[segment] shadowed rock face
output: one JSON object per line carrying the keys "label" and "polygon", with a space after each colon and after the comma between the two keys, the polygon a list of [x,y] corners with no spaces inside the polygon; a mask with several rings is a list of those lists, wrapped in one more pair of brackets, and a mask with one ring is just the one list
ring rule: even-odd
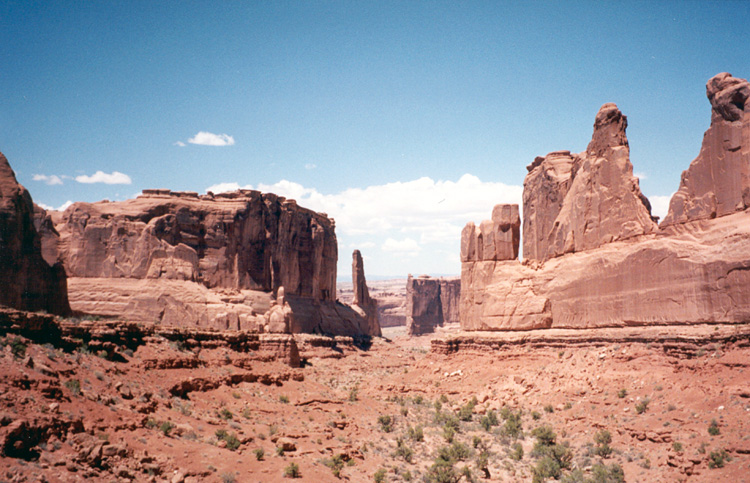
{"label": "shadowed rock face", "polygon": [[712,107],[711,125],[704,135],[700,152],[687,170],[682,173],[680,187],[671,199],[669,211],[662,224],[663,227],[694,220],[715,218],[746,209],[750,204],[750,117],[749,113],[750,84],[746,80],[732,77],[729,73],[720,73],[708,81],[706,88],[707,95]]}
{"label": "shadowed rock face", "polygon": [[432,278],[424,275],[414,279],[411,274],[407,280],[407,292],[406,319],[407,333],[411,335],[417,335],[434,332],[436,327],[442,326],[447,322],[459,322],[459,313],[461,286],[461,279]]}
{"label": "shadowed rock face", "polygon": [[750,91],[747,82],[722,73],[708,81],[707,92],[712,105],[712,125],[706,133],[700,155],[683,174],[680,190],[672,199],[670,213],[659,228],[651,218],[649,203],[641,193],[628,156],[627,121],[614,104],[604,104],[597,115],[592,140],[585,152],[576,155],[562,150],[534,160],[524,183],[524,262],[466,258],[472,244],[462,244],[461,321],[465,330],[517,330],[551,328],[576,328],[715,323],[747,323],[750,319],[750,219],[749,200],[750,132],[746,104]]}
{"label": "shadowed rock face", "polygon": [[656,231],[657,226],[650,213],[650,204],[641,192],[629,158],[629,147],[626,135],[627,119],[612,102],[602,106],[596,116],[592,138],[585,153],[571,155],[569,151],[558,151],[537,159],[527,168],[529,172],[524,182],[524,259],[541,261],[568,253],[589,250],[610,242]]}
{"label": "shadowed rock face", "polygon": [[62,265],[55,261],[53,265],[48,264],[42,256],[41,239],[34,225],[34,207],[31,197],[26,189],[17,182],[15,175],[5,156],[0,152],[0,304],[22,310],[41,311],[63,315],[70,312],[67,295],[66,278]]}

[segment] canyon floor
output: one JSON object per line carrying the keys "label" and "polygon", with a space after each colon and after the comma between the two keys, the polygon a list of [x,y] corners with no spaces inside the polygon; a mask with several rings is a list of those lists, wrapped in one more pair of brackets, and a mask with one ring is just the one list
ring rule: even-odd
{"label": "canyon floor", "polygon": [[259,361],[225,347],[187,350],[182,344],[156,338],[107,359],[84,346],[68,351],[10,334],[0,339],[0,442],[6,456],[0,458],[0,481],[141,481],[200,482],[311,481],[528,481],[550,474],[564,481],[701,482],[750,480],[750,326],[717,326],[604,329],[585,331],[541,331],[505,334],[461,333],[457,326],[448,326],[429,336],[407,337],[403,327],[388,328],[367,348],[340,337],[324,348],[299,342],[304,367],[292,369],[278,361]]}

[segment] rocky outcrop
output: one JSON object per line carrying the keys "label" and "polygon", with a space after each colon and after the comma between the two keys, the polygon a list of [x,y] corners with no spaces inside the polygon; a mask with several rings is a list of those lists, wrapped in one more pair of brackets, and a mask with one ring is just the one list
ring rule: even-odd
{"label": "rocky outcrop", "polygon": [[456,322],[459,318],[460,291],[461,287],[459,279],[432,278],[425,275],[414,278],[410,274],[407,280],[406,324],[408,335],[419,335],[434,332],[435,328],[443,325],[447,322]]}
{"label": "rocky outcrop", "polygon": [[0,152],[0,288],[0,304],[21,310],[36,311],[44,311],[56,314],[66,314],[70,312],[67,294],[65,271],[56,258],[51,266],[43,257],[41,239],[34,225],[34,206],[30,195],[26,189],[17,182],[15,175],[5,156]]}
{"label": "rocky outcrop", "polygon": [[468,223],[462,231],[461,240],[461,261],[513,260],[517,258],[520,238],[520,218],[517,204],[501,204],[494,207],[491,220],[482,221],[479,227],[475,226],[473,222]]}
{"label": "rocky outcrop", "polygon": [[543,158],[538,158],[527,168],[529,172],[524,182],[524,258],[531,260],[544,260],[568,253],[593,249],[610,242],[657,231],[657,225],[650,213],[650,204],[641,192],[629,158],[629,147],[626,135],[627,119],[612,102],[602,106],[596,116],[593,136],[585,152],[573,156],[567,151],[553,152]]}
{"label": "rocky outcrop", "polygon": [[[718,146],[731,146],[722,153],[750,153],[746,126],[744,138],[736,130],[744,121],[745,84],[721,74],[709,82],[709,94],[713,109],[712,126],[706,136],[700,157],[683,176],[683,185],[673,200],[670,213],[660,229],[651,217],[649,205],[632,174],[625,134],[626,120],[614,104],[605,104],[597,115],[592,140],[585,153],[554,152],[531,163],[524,185],[524,262],[465,259],[467,250],[462,242],[461,323],[465,330],[520,330],[550,328],[581,328],[713,323],[745,323],[750,321],[750,258],[746,248],[750,240],[750,214],[741,203],[743,188],[736,184],[745,177],[748,162],[710,167],[712,157],[706,154]],[[690,218],[677,208],[689,205],[691,184],[694,175],[712,180],[711,192],[734,193],[732,210]],[[716,144],[712,139],[721,132],[738,134],[729,142]]]}
{"label": "rocky outcrop", "polygon": [[249,190],[200,196],[196,193],[164,190],[145,190],[139,198],[120,202],[76,203],[63,213],[52,216],[60,238],[46,237],[46,243],[64,262],[69,276],[70,298],[73,309],[85,313],[174,326],[255,331],[264,331],[272,314],[267,314],[280,291],[284,292],[284,330],[279,332],[305,332],[355,336],[367,333],[367,323],[352,308],[335,302],[337,247],[334,221],[323,214],[300,207],[293,200]]}
{"label": "rocky outcrop", "polygon": [[744,79],[735,78],[727,73],[720,73],[708,81],[706,88],[707,96],[712,106],[711,125],[705,133],[700,152],[687,170],[682,173],[679,190],[672,196],[668,214],[662,223],[663,227],[694,220],[709,219],[744,210],[750,206],[750,101],[750,83]]}
{"label": "rocky outcrop", "polygon": [[382,336],[378,318],[378,314],[377,301],[370,297],[365,277],[363,259],[359,250],[354,250],[353,254],[352,269],[353,297],[353,309],[359,313],[366,320],[367,328],[367,334],[373,336]]}

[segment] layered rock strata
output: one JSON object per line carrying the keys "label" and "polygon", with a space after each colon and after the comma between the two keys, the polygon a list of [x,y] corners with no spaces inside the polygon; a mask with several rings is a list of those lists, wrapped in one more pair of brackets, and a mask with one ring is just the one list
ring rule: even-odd
{"label": "layered rock strata", "polygon": [[[626,119],[613,104],[605,104],[597,115],[592,140],[585,153],[556,152],[533,161],[524,184],[524,264],[516,260],[466,260],[467,249],[462,242],[461,323],[466,330],[519,330],[549,328],[579,328],[712,323],[744,323],[750,321],[750,259],[747,248],[750,238],[750,213],[742,202],[747,161],[727,163],[728,157],[750,152],[744,103],[747,84],[722,74],[709,81],[707,91],[712,104],[712,125],[706,135],[702,152],[683,176],[683,184],[671,202],[670,214],[659,229],[651,217],[649,205],[632,174],[625,131]],[[706,181],[705,189],[697,190],[696,178]],[[706,203],[706,199],[730,201]],[[717,136],[728,141],[716,142]]]}
{"label": "layered rock strata", "polygon": [[35,226],[35,212],[33,202],[27,190],[17,182],[15,175],[6,157],[0,152],[0,304],[21,310],[36,311],[44,311],[55,314],[67,314],[70,310],[67,294],[66,277],[62,266],[55,257],[49,264],[43,257],[41,239]]}
{"label": "layered rock strata", "polygon": [[424,275],[414,279],[410,274],[407,283],[406,320],[407,334],[412,335],[419,335],[434,332],[435,328],[443,325],[447,322],[455,322],[459,320],[460,291],[461,287],[459,279],[432,278]]}
{"label": "layered rock strata", "polygon": [[77,203],[52,217],[60,238],[45,236],[45,253],[54,253],[63,260],[68,274],[72,309],[85,313],[179,326],[258,331],[263,331],[268,323],[269,311],[280,290],[284,291],[290,323],[285,331],[355,335],[367,334],[367,323],[352,308],[335,302],[337,250],[334,221],[325,215],[298,206],[294,200],[250,190],[200,196],[196,193],[164,190],[145,190],[137,199],[118,202]]}

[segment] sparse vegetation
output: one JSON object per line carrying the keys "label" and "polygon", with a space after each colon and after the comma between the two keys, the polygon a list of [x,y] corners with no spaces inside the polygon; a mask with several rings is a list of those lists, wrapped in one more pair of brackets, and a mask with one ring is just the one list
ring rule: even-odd
{"label": "sparse vegetation", "polygon": [[637,403],[635,407],[635,410],[637,414],[641,414],[645,412],[648,408],[649,402],[650,404],[650,399],[648,398],[644,398]]}
{"label": "sparse vegetation", "polygon": [[418,442],[422,442],[424,439],[424,435],[423,428],[420,424],[415,427],[408,426],[407,432],[408,438],[414,441]]}
{"label": "sparse vegetation", "polygon": [[159,429],[164,435],[165,436],[169,436],[172,430],[175,426],[172,422],[168,421],[164,421],[159,425]]}
{"label": "sparse vegetation", "polygon": [[672,445],[673,450],[678,453],[683,451],[683,447],[682,443],[675,441]]}
{"label": "sparse vegetation", "polygon": [[623,388],[619,390],[617,394],[618,398],[622,399],[626,397],[627,395],[627,390]]}
{"label": "sparse vegetation", "polygon": [[387,473],[385,469],[381,468],[375,472],[373,476],[373,480],[377,483],[384,483],[386,480],[386,475]]}
{"label": "sparse vegetation", "polygon": [[395,423],[395,419],[389,415],[381,415],[378,419],[378,423],[380,426],[381,431],[388,433],[393,432],[393,424]]}
{"label": "sparse vegetation", "polygon": [[709,453],[709,460],[708,464],[709,468],[713,469],[717,468],[721,468],[731,459],[727,452],[723,449],[719,450],[716,450]]}
{"label": "sparse vegetation", "polygon": [[612,440],[611,435],[609,431],[605,429],[600,431],[595,434],[594,439],[596,446],[594,451],[596,455],[604,458],[608,458],[612,453],[612,448],[609,446]]}
{"label": "sparse vegetation", "polygon": [[232,420],[233,418],[233,414],[228,408],[224,407],[225,408],[221,408],[218,412],[218,417],[225,420]]}
{"label": "sparse vegetation", "polygon": [[714,419],[713,419],[710,424],[708,428],[708,433],[713,436],[719,435],[720,434],[720,430],[718,424],[718,422]]}
{"label": "sparse vegetation", "polygon": [[279,401],[282,403],[287,404],[289,403],[289,399],[288,396],[284,395],[280,395],[279,397]]}
{"label": "sparse vegetation", "polygon": [[298,464],[291,462],[284,470],[284,477],[291,478],[300,478],[301,476]]}
{"label": "sparse vegetation", "polygon": [[77,396],[81,394],[81,385],[79,380],[77,379],[71,379],[69,380],[68,380],[64,383],[65,387],[69,389],[73,395]]}
{"label": "sparse vegetation", "polygon": [[254,450],[254,454],[256,458],[256,460],[261,461],[263,461],[265,454],[265,452],[263,448],[258,448]]}
{"label": "sparse vegetation", "polygon": [[226,442],[226,448],[234,451],[238,449],[241,443],[236,434],[234,433],[229,433],[223,429],[218,429],[215,433],[218,440]]}
{"label": "sparse vegetation", "polygon": [[344,462],[343,457],[340,453],[331,458],[324,461],[324,465],[331,469],[332,473],[336,478],[340,478],[341,471],[344,467]]}

